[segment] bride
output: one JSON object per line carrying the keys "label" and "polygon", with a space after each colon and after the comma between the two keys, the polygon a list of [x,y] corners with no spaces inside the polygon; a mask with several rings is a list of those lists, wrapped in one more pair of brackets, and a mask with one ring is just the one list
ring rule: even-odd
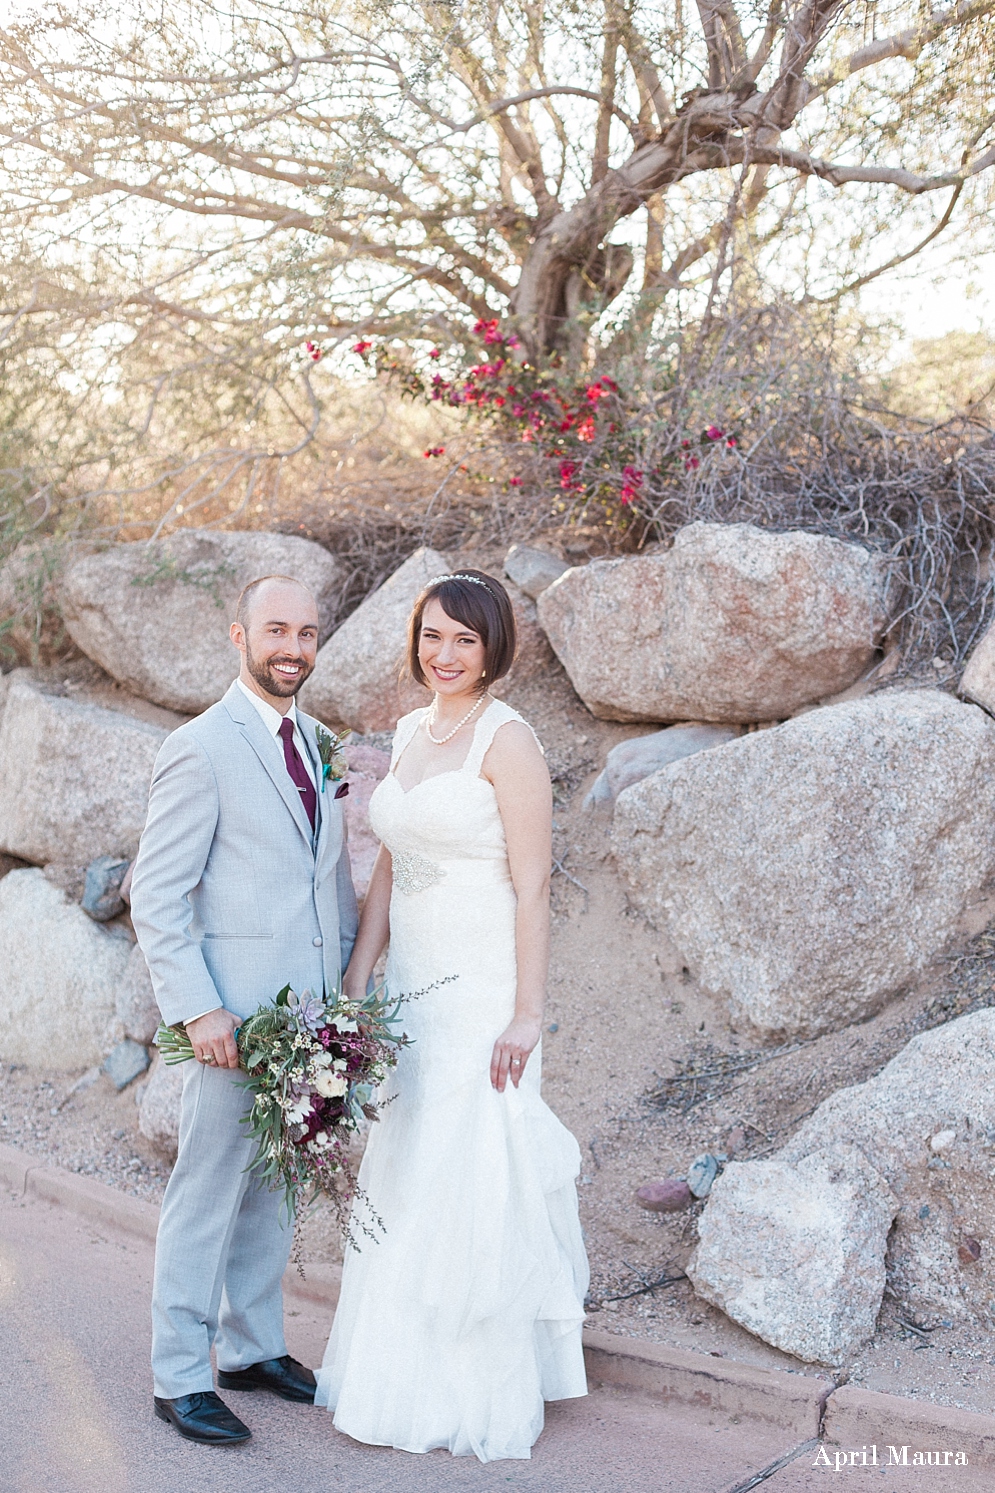
{"label": "bride", "polygon": [[370,800],[370,821],[381,842],[343,992],[360,1000],[389,937],[387,982],[390,992],[412,994],[402,1017],[412,1039],[387,1085],[391,1100],[371,1133],[359,1176],[362,1195],[384,1227],[346,1258],[339,1304],[319,1380],[316,1403],[329,1407],[336,1427],[359,1441],[418,1452],[439,1448],[481,1459],[526,1458],[543,1427],[543,1402],[586,1394],[581,1337],[588,1272],[577,1212],[578,1146],[540,1098],[540,1041],[548,951],[548,894],[551,852],[551,797],[548,773],[535,734],[515,711],[486,692],[511,666],[515,645],[514,618],[505,588],[480,570],[436,577],[419,597],[409,623],[409,666],[414,678],[435,691],[433,704],[398,721],[390,771]]}

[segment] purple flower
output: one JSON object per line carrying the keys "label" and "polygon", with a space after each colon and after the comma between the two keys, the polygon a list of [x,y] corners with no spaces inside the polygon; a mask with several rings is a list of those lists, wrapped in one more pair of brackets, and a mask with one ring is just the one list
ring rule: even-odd
{"label": "purple flower", "polygon": [[288,1005],[295,1015],[300,1026],[313,1033],[317,1032],[324,1018],[325,1010],[323,1002],[307,988],[299,996],[292,992],[288,998]]}

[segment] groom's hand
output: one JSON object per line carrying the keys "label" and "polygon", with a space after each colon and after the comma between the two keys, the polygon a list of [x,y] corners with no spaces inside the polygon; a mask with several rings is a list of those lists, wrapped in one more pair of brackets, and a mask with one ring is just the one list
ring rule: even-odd
{"label": "groom's hand", "polygon": [[238,1019],[230,1012],[223,1008],[217,1008],[186,1024],[187,1034],[191,1041],[195,1058],[205,1064],[221,1068],[238,1069],[239,1057],[234,1035],[239,1025]]}

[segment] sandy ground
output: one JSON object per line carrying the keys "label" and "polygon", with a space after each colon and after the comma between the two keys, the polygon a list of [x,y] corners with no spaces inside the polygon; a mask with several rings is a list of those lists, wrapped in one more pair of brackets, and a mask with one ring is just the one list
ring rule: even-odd
{"label": "sandy ground", "polygon": [[[559,674],[539,687],[523,687],[509,699],[535,724],[546,747],[556,794],[552,965],[542,1058],[545,1098],[578,1139],[583,1157],[579,1196],[592,1268],[591,1320],[614,1331],[807,1374],[816,1371],[759,1341],[696,1298],[681,1273],[695,1242],[695,1213],[659,1217],[637,1207],[634,1191],[645,1181],[682,1174],[701,1151],[726,1151],[733,1130],[746,1133],[740,1160],[770,1153],[833,1089],[876,1073],[919,1030],[995,1000],[995,968],[986,934],[976,940],[966,956],[942,962],[922,983],[871,1020],[773,1058],[730,1029],[723,1008],[698,988],[667,941],[629,909],[607,852],[608,819],[582,811],[581,800],[611,744],[647,729],[595,721]],[[138,1131],[134,1087],[116,1096],[105,1078],[69,1096],[75,1075],[40,1073],[4,1065],[0,1069],[0,1138],[145,1198],[159,1197],[169,1172]],[[995,1406],[995,1344],[987,1324],[938,1329],[924,1337],[901,1324],[886,1301],[875,1338],[848,1373],[851,1380],[870,1388],[988,1412]],[[316,1213],[304,1227],[304,1260],[341,1257],[330,1215]],[[746,1056],[758,1060],[752,1068],[675,1085],[673,1079],[691,1064],[715,1070]]]}

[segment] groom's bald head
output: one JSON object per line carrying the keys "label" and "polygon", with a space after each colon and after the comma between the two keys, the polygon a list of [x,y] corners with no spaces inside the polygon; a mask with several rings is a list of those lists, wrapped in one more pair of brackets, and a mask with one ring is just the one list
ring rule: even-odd
{"label": "groom's bald head", "polygon": [[314,611],[314,618],[317,623],[317,607],[312,592],[295,578],[280,574],[273,574],[257,578],[247,584],[243,589],[236,604],[235,623],[246,629],[256,617],[262,604],[270,601],[276,604],[278,599],[276,594],[286,588],[295,588],[299,595],[294,598],[296,609],[305,597]]}
{"label": "groom's bald head", "polygon": [[281,575],[270,575],[256,579],[244,588],[238,600],[235,619],[230,630],[231,640],[242,656],[239,676],[244,684],[280,709],[282,701],[289,702],[314,670],[318,643],[319,621],[315,598],[308,588],[292,577]]}

